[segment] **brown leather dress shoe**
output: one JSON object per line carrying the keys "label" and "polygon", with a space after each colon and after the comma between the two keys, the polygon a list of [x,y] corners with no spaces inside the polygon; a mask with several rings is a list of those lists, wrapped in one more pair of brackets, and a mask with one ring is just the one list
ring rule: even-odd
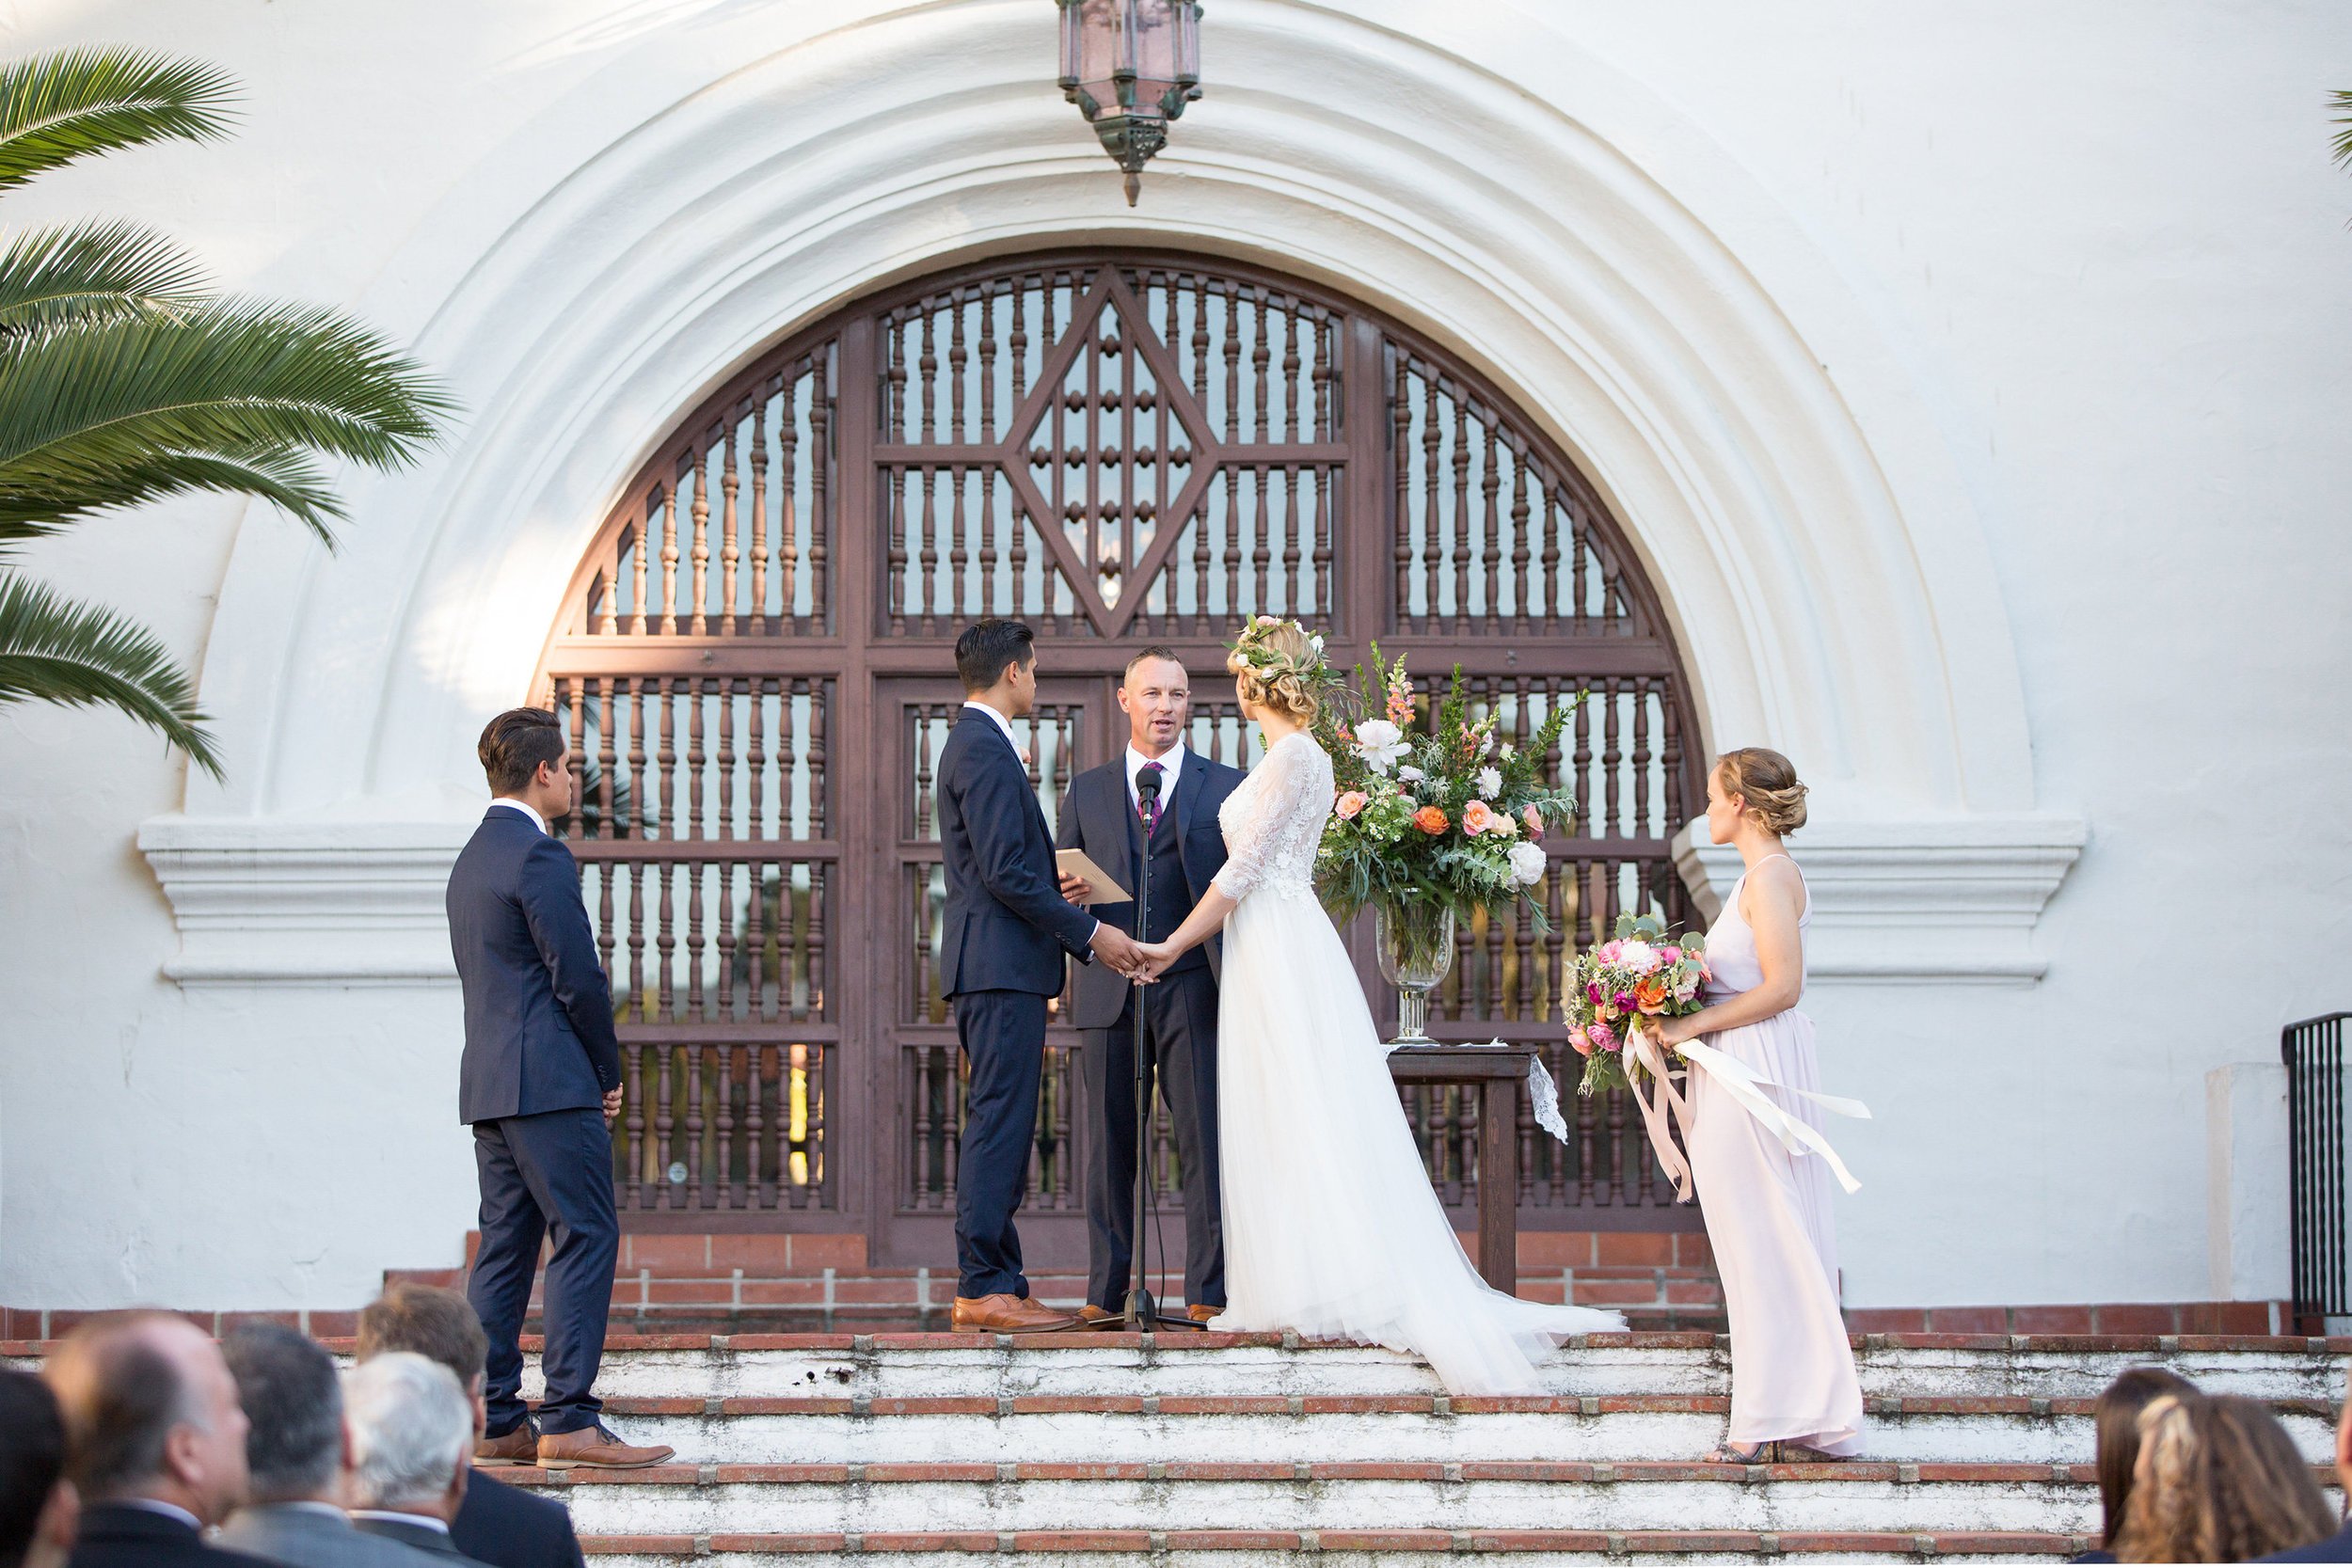
{"label": "brown leather dress shoe", "polygon": [[958,1332],[996,1333],[1009,1334],[1057,1332],[1073,1329],[1080,1320],[1075,1316],[1055,1312],[1024,1298],[1006,1292],[977,1298],[955,1297],[951,1316],[951,1327]]}
{"label": "brown leather dress shoe", "polygon": [[1124,1327],[1126,1321],[1123,1314],[1111,1312],[1089,1303],[1081,1307],[1079,1317],[1079,1326],[1090,1330],[1115,1330]]}
{"label": "brown leather dress shoe", "polygon": [[538,1456],[538,1434],[528,1419],[511,1432],[496,1438],[485,1437],[476,1444],[472,1463],[477,1466],[488,1468],[535,1464]]}
{"label": "brown leather dress shoe", "polygon": [[536,1457],[539,1466],[549,1469],[579,1467],[627,1469],[655,1465],[672,1458],[675,1449],[667,1446],[632,1446],[624,1444],[600,1425],[562,1433],[544,1433],[538,1439]]}
{"label": "brown leather dress shoe", "polygon": [[1221,1306],[1212,1306],[1205,1304],[1192,1304],[1187,1308],[1187,1315],[1193,1322],[1205,1324],[1224,1311],[1225,1307]]}

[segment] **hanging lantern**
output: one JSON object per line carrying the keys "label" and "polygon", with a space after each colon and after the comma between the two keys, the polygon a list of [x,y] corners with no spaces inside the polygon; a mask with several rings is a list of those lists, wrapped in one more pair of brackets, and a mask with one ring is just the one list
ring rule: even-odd
{"label": "hanging lantern", "polygon": [[1139,175],[1147,161],[1167,143],[1168,122],[1180,118],[1185,103],[1200,97],[1198,0],[1057,0],[1060,8],[1061,87],[1094,128],[1104,147],[1124,172],[1127,201],[1135,206],[1139,193]]}

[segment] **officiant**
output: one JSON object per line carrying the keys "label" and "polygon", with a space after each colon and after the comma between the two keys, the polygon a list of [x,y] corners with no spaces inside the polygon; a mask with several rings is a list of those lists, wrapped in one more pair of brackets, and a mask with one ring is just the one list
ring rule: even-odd
{"label": "officiant", "polygon": [[[1144,1008],[1143,1049],[1171,1118],[1181,1168],[1185,1243],[1185,1299],[1191,1319],[1206,1323],[1225,1307],[1217,1142],[1216,1054],[1218,942],[1212,940],[1181,958],[1154,985],[1137,987],[1104,964],[1083,966],[1077,971],[1073,1022],[1080,1031],[1084,1113],[1089,1117],[1086,1194],[1089,1236],[1089,1287],[1081,1317],[1089,1326],[1118,1326],[1131,1276],[1136,1169],[1136,1006]],[[1130,728],[1121,755],[1075,776],[1060,806],[1057,848],[1077,848],[1133,895],[1150,861],[1146,940],[1158,941],[1176,931],[1226,861],[1217,809],[1247,775],[1186,749],[1190,689],[1184,668],[1171,650],[1154,645],[1137,653],[1126,667],[1118,698]],[[1121,930],[1134,930],[1135,904],[1092,902],[1089,912]],[[1061,891],[1075,903],[1089,898],[1084,879],[1064,876]]]}

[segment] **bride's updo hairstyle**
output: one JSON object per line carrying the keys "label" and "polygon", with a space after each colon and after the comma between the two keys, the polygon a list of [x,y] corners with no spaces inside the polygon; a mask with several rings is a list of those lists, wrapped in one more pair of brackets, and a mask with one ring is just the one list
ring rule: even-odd
{"label": "bride's updo hairstyle", "polygon": [[1318,643],[1296,623],[1262,615],[1248,625],[1229,654],[1227,670],[1237,677],[1240,696],[1250,704],[1303,724],[1312,724],[1321,709],[1320,689],[1326,672]]}
{"label": "bride's updo hairstyle", "polygon": [[1725,794],[1741,798],[1746,812],[1765,830],[1780,836],[1801,830],[1806,820],[1806,787],[1798,778],[1790,762],[1775,750],[1750,747],[1725,752],[1715,762],[1717,776]]}

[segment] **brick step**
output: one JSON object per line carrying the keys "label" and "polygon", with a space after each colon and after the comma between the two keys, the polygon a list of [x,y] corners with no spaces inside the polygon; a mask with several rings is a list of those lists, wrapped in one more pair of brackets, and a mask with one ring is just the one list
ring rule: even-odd
{"label": "brick step", "polygon": [[1422,1556],[1505,1553],[1514,1568],[1558,1568],[1634,1560],[1768,1563],[1802,1560],[1941,1562],[2063,1560],[2089,1548],[2088,1537],[2050,1532],[1589,1531],[1558,1530],[1374,1531],[1351,1528],[1295,1531],[1221,1529],[1169,1531],[890,1532],[674,1536],[583,1536],[581,1545],[606,1568],[734,1565],[779,1568],[812,1555],[851,1556],[874,1568],[959,1568],[1002,1562],[1008,1556],[1050,1554],[1056,1568],[1124,1568],[1143,1557],[1156,1568],[1255,1568],[1311,1563],[1316,1568],[1392,1568]]}

